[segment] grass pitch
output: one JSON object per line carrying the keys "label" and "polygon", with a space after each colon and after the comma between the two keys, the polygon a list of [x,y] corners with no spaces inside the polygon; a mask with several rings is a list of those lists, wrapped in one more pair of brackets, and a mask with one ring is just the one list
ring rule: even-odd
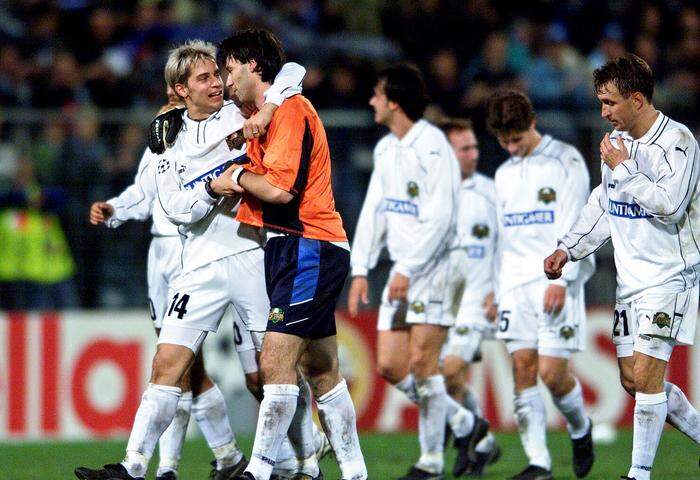
{"label": "grass pitch", "polygon": [[[118,461],[124,454],[125,441],[96,441],[75,443],[50,442],[34,443],[0,443],[0,480],[67,480],[75,478],[72,472],[76,466],[83,465],[94,467]],[[419,450],[416,436],[412,434],[362,434],[361,441],[371,480],[393,479],[402,476],[417,458]],[[699,479],[698,460],[700,449],[692,442],[674,430],[665,430],[656,459],[653,475],[655,480],[672,480]],[[611,480],[627,473],[631,449],[631,431],[621,431],[615,443],[596,447],[597,460],[592,472],[587,478],[591,480]],[[489,468],[483,478],[490,479],[504,479],[524,468],[526,460],[516,433],[501,433],[496,436],[503,449],[501,461]],[[211,453],[202,439],[188,441],[185,446],[180,471],[180,480],[202,480],[208,477]],[[575,478],[571,469],[571,450],[569,438],[564,432],[551,432],[548,437],[548,443],[553,459],[554,477],[559,480]],[[334,459],[330,457],[323,460],[321,467],[327,480],[337,480],[339,476]],[[245,452],[251,452],[252,438],[244,437],[239,439]],[[455,452],[449,451],[447,458],[447,471],[451,470]],[[153,469],[147,478],[153,478]]]}

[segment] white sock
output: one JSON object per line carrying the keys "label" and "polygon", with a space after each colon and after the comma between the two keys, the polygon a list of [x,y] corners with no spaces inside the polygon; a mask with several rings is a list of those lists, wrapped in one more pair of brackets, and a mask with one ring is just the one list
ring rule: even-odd
{"label": "white sock", "polygon": [[546,445],[546,415],[544,402],[537,386],[532,386],[515,395],[514,403],[515,411],[515,415],[523,447],[529,460],[529,464],[539,466],[551,471],[551,458]]}
{"label": "white sock", "polygon": [[237,444],[229,422],[228,409],[224,397],[218,386],[214,386],[208,390],[193,398],[191,413],[216,458],[218,471],[226,466],[235,465],[243,458],[243,454]]}
{"label": "white sock", "polygon": [[444,466],[444,445],[445,425],[447,417],[447,394],[444,379],[441,375],[434,375],[425,379],[416,381],[416,390],[418,395],[419,417],[419,439],[421,454],[416,466],[425,471],[437,474],[442,473]]}
{"label": "white sock", "polygon": [[418,400],[414,378],[412,374],[409,374],[403,379],[395,385],[396,388],[406,394],[410,401],[417,404]]}
{"label": "white sock", "polygon": [[362,480],[367,479],[367,470],[361,450],[357,431],[355,409],[344,378],[330,391],[317,398],[319,417],[324,430],[332,447],[341,472],[341,478],[345,480]]}
{"label": "white sock", "polygon": [[483,417],[482,410],[481,410],[479,401],[473,393],[470,388],[465,386],[463,399],[462,404],[465,408],[475,414],[476,416]]}
{"label": "white sock", "polygon": [[446,411],[447,421],[456,439],[457,438],[461,438],[470,434],[474,426],[475,420],[474,413],[466,409],[446,393]]}
{"label": "white sock", "polygon": [[136,414],[126,450],[126,456],[122,464],[132,477],[145,477],[149,462],[159,438],[170,424],[175,415],[181,392],[181,388],[154,384],[149,384],[142,396],[141,402]]}
{"label": "white sock", "polygon": [[189,422],[192,403],[192,391],[183,392],[177,404],[175,416],[169,426],[161,436],[159,442],[159,466],[156,473],[157,477],[169,471],[177,472],[187,429]]}
{"label": "white sock", "polygon": [[327,437],[323,431],[319,429],[315,423],[312,424],[313,430],[313,436],[314,448],[316,452],[320,452],[328,441]]}
{"label": "white sock", "polygon": [[590,425],[590,421],[586,415],[584,408],[583,392],[579,381],[575,378],[575,386],[570,392],[560,397],[552,396],[552,400],[557,408],[567,420],[567,428],[571,438],[576,439],[582,438],[587,432]]}
{"label": "white sock", "polygon": [[635,396],[633,441],[632,460],[632,465],[627,476],[640,480],[649,480],[651,476],[651,471],[656,452],[663,430],[668,408],[666,391],[655,394],[648,394],[637,392]]}
{"label": "white sock", "polygon": [[260,405],[255,438],[250,462],[246,470],[259,480],[268,480],[272,472],[280,446],[286,436],[295,413],[300,388],[296,385],[286,384],[269,384],[263,386],[263,399]]}
{"label": "white sock", "polygon": [[665,391],[667,396],[668,410],[668,419],[673,426],[697,443],[700,443],[700,414],[688,400],[680,388],[669,382],[665,382]]}
{"label": "white sock", "polygon": [[491,432],[488,432],[486,436],[477,444],[475,450],[480,453],[487,453],[491,451],[493,447],[495,442],[495,438]]}
{"label": "white sock", "polygon": [[315,453],[313,438],[313,428],[311,392],[308,383],[300,374],[298,384],[299,389],[296,410],[289,428],[288,436],[296,455],[299,465],[298,473],[309,475],[313,478],[319,475],[319,468]]}
{"label": "white sock", "polygon": [[284,437],[277,454],[277,458],[272,473],[273,475],[277,475],[283,477],[292,477],[298,470],[298,463],[296,453],[288,437],[288,435]]}

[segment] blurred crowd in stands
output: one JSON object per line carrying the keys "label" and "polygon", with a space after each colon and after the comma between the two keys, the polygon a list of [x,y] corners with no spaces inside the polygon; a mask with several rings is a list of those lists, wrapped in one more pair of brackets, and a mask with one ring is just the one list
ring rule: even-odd
{"label": "blurred crowd in stands", "polygon": [[334,157],[336,195],[350,234],[362,201],[373,144],[383,132],[373,126],[367,105],[377,66],[407,59],[419,65],[425,74],[433,100],[429,116],[469,116],[474,120],[482,145],[482,169],[491,174],[504,157],[484,128],[483,109],[486,98],[497,88],[523,88],[533,100],[543,129],[579,146],[590,161],[593,182],[597,181],[597,143],[606,125],[598,119],[598,105],[592,90],[591,72],[606,61],[631,50],[647,60],[656,73],[655,105],[698,131],[700,56],[700,11],[696,2],[677,0],[655,1],[574,0],[513,2],[502,0],[111,0],[10,0],[0,3],[0,245],[14,245],[0,253],[0,308],[103,306],[142,306],[145,293],[145,252],[148,242],[148,225],[125,225],[118,234],[87,226],[87,209],[92,201],[110,198],[130,184],[145,144],[145,128],[154,112],[165,102],[163,68],[169,47],[188,38],[202,38],[215,42],[239,28],[261,25],[279,34],[290,58],[306,66],[305,94],[324,112]]}

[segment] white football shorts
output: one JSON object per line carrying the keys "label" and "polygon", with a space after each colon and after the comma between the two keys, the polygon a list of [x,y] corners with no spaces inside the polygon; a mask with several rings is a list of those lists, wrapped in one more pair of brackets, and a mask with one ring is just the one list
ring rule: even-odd
{"label": "white football shorts", "polygon": [[155,327],[161,329],[163,319],[168,303],[168,296],[169,286],[180,273],[181,269],[181,261],[182,243],[179,236],[154,236],[151,241],[148,253],[147,268],[148,298],[150,315]]}

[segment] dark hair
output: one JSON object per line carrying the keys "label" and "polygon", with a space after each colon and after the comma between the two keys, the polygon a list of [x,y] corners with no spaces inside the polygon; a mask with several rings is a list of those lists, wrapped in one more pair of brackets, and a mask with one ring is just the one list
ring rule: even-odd
{"label": "dark hair", "polygon": [[497,136],[500,133],[520,132],[528,130],[536,117],[532,103],[524,93],[512,90],[508,91],[496,92],[489,98],[487,108],[487,126],[490,132]]}
{"label": "dark hair", "polygon": [[239,62],[244,63],[254,60],[257,65],[254,71],[260,73],[262,82],[272,82],[281,69],[284,59],[284,53],[279,39],[269,31],[260,29],[247,29],[224,39],[219,46],[219,59],[223,64],[228,58],[232,58]]}
{"label": "dark hair", "polygon": [[446,135],[448,135],[453,132],[470,131],[474,131],[473,123],[470,119],[462,118],[447,118],[438,123],[440,127]]}
{"label": "dark hair", "polygon": [[403,111],[411,120],[416,121],[422,117],[428,104],[429,100],[427,89],[422,75],[419,69],[413,65],[407,64],[399,64],[382,69],[378,74],[378,81],[383,82],[384,91],[388,100],[395,102],[400,106]]}
{"label": "dark hair", "polygon": [[594,71],[593,75],[595,92],[600,94],[605,84],[612,83],[616,87],[621,95],[626,98],[636,92],[641,92],[650,103],[652,101],[654,89],[654,80],[652,71],[649,65],[641,58],[633,54],[629,54],[610,61]]}

